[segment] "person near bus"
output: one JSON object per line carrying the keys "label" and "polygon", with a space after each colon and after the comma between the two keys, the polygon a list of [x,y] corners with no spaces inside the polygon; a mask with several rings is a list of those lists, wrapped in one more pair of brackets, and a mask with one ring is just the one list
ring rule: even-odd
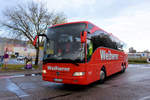
{"label": "person near bus", "polygon": [[91,58],[93,51],[93,45],[91,41],[89,41],[89,43],[87,45],[87,59],[89,60]]}
{"label": "person near bus", "polygon": [[25,57],[25,69],[32,69],[32,57],[30,55],[29,53],[27,57]]}
{"label": "person near bus", "polygon": [[9,56],[7,52],[5,52],[4,57],[4,67],[6,70],[7,66],[9,60]]}

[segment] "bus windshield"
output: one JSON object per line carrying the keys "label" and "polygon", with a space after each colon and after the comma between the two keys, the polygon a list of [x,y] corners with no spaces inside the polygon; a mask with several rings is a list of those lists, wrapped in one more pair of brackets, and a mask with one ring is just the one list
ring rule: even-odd
{"label": "bus windshield", "polygon": [[66,24],[58,26],[48,28],[47,35],[49,40],[46,40],[44,46],[44,60],[48,60],[48,62],[65,62],[63,63],[70,62],[83,62],[85,57],[84,52],[84,46],[85,45],[81,44],[80,33],[85,29],[86,25],[87,24],[81,23],[75,23],[73,24]]}

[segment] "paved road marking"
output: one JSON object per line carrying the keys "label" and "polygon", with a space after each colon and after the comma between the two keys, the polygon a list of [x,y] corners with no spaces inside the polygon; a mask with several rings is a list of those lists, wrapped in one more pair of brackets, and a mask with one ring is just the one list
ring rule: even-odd
{"label": "paved road marking", "polygon": [[35,74],[26,74],[14,75],[4,76],[0,76],[0,79],[4,79],[13,78],[21,77],[30,76],[36,76],[41,74],[39,73]]}
{"label": "paved road marking", "polygon": [[138,100],[150,100],[150,96],[145,96],[147,97],[144,97]]}
{"label": "paved road marking", "polygon": [[4,79],[9,78],[12,76],[0,76],[0,79]]}
{"label": "paved road marking", "polygon": [[6,79],[7,87],[7,89],[11,92],[15,93],[17,96],[21,98],[21,97],[25,97],[30,95],[26,93],[15,84],[9,79]]}

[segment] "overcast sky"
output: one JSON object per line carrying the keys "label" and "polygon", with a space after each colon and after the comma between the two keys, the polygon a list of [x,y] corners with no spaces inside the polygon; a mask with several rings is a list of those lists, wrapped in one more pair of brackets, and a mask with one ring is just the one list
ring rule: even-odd
{"label": "overcast sky", "polygon": [[[45,1],[49,10],[55,10],[60,12],[64,12],[67,17],[69,22],[76,21],[82,21],[84,20],[89,21],[107,31],[108,32],[112,33],[116,36],[121,40],[125,42],[128,46],[129,47],[133,46],[136,50],[140,51],[148,49],[150,50],[150,0],[43,0],[41,1]],[[0,0],[0,15],[1,15],[2,10],[8,7],[16,5],[18,3],[25,2],[29,0]],[[42,0],[35,0],[33,1],[39,2]],[[2,31],[0,32],[1,34],[0,35],[2,35]]]}

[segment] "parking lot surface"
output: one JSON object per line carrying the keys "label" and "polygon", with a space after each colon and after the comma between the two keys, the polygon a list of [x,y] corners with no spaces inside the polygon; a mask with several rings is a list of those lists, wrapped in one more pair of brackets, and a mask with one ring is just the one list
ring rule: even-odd
{"label": "parking lot surface", "polygon": [[100,84],[96,82],[87,86],[69,85],[47,82],[43,81],[41,75],[26,75],[4,76],[0,76],[0,100],[150,100],[150,65],[148,64],[139,64],[141,65],[135,64],[136,65],[130,64],[128,68],[125,73],[119,73],[112,76],[108,78],[104,84]]}

